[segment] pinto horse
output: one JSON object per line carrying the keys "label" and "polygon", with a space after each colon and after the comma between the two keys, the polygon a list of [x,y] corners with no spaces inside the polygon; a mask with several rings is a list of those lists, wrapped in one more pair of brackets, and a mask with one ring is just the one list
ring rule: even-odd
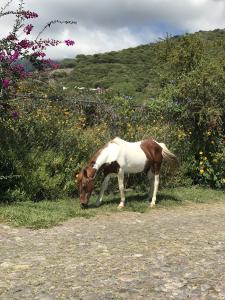
{"label": "pinto horse", "polygon": [[87,208],[88,206],[89,199],[94,188],[94,180],[97,174],[101,172],[104,174],[104,180],[102,184],[100,194],[96,204],[99,206],[101,203],[111,175],[113,174],[117,174],[121,200],[118,208],[123,208],[125,204],[124,183],[124,174],[137,173],[145,171],[153,185],[153,190],[150,183],[150,197],[151,201],[150,206],[152,207],[155,205],[157,192],[158,191],[160,170],[163,159],[172,164],[176,164],[177,160],[176,156],[168,150],[165,144],[159,143],[152,139],[147,139],[136,142],[128,142],[116,137],[97,151],[83,170],[76,176],[79,187],[80,195],[80,203],[82,208]]}

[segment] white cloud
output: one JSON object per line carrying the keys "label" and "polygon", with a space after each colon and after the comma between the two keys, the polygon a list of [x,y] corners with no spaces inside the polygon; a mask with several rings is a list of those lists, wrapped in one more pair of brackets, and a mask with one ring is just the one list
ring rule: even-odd
{"label": "white cloud", "polygon": [[[99,27],[91,31],[84,27],[80,27],[75,32],[75,39],[76,43],[74,47],[68,47],[64,44],[54,48],[49,48],[47,54],[56,58],[65,57],[74,57],[78,54],[87,54],[100,53],[119,50],[130,47],[134,47],[140,45],[142,42],[142,35],[135,35],[127,28],[120,28],[113,30],[108,29],[103,32]],[[149,31],[144,34],[149,36],[149,40],[155,40],[159,37],[152,32]],[[62,33],[61,37],[63,40],[68,38],[71,36],[69,30],[67,30]]]}
{"label": "white cloud", "polygon": [[[69,47],[62,45],[56,48],[49,49],[48,53],[55,58],[72,57],[79,53],[92,53],[108,51],[131,47],[140,44],[154,41],[160,36],[164,36],[166,32],[174,34],[185,32],[192,32],[200,30],[212,30],[216,28],[225,28],[225,21],[224,17],[225,9],[225,0],[165,0],[114,0],[50,0],[46,1],[36,0],[27,0],[25,4],[27,9],[38,12],[39,16],[38,20],[28,20],[36,25],[36,34],[45,24],[51,20],[59,19],[64,20],[66,19],[79,21],[77,25],[72,25],[62,26],[56,25],[46,31],[46,35],[53,38],[63,40],[69,38],[74,39],[77,44],[73,47]],[[0,18],[0,36],[9,29],[8,17]],[[15,8],[15,4],[19,2],[15,0],[12,3],[10,8]]]}

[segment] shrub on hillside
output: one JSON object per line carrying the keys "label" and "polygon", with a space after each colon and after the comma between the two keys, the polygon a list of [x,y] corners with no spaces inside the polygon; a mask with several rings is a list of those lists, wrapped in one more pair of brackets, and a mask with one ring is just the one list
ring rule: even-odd
{"label": "shrub on hillside", "polygon": [[[15,195],[23,195],[25,199],[29,198],[37,201],[43,199],[54,199],[60,196],[71,196],[78,195],[78,188],[74,182],[75,175],[85,166],[92,155],[103,145],[116,136],[131,141],[135,141],[150,137],[160,142],[165,142],[172,151],[178,154],[182,163],[189,150],[187,138],[185,149],[183,145],[186,135],[182,128],[164,123],[163,116],[154,119],[147,107],[134,107],[127,101],[121,98],[116,98],[113,106],[100,104],[90,115],[90,111],[71,107],[71,102],[66,100],[56,102],[41,98],[38,100],[12,101],[13,112],[9,111],[4,121],[5,139],[5,146],[2,158],[7,166],[12,166],[1,170],[1,176],[9,176],[4,187],[4,193],[13,196],[10,200],[15,199]],[[172,176],[165,165],[162,177],[162,185],[174,185],[188,183],[183,169],[183,176]],[[148,189],[149,183],[145,176],[129,176],[128,185]],[[98,176],[96,185],[99,189],[102,178]],[[13,134],[7,135],[9,129]]]}

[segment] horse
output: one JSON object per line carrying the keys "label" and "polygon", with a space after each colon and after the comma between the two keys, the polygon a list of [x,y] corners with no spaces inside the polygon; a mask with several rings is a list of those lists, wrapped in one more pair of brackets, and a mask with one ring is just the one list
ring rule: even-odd
{"label": "horse", "polygon": [[[145,172],[151,182],[149,195],[150,207],[154,207],[156,202],[156,198],[159,185],[159,177],[162,161],[164,160],[173,165],[177,164],[177,157],[170,151],[168,149],[164,143],[160,143],[150,138],[136,142],[128,142],[118,137],[116,137],[101,148],[93,155],[86,166],[76,176],[76,182],[78,183],[80,196],[80,204],[82,208],[87,208],[90,197],[94,188],[94,180],[98,174],[102,172],[105,177],[101,186],[100,193],[96,205],[100,206],[111,175],[113,174],[117,174],[120,194],[121,199],[118,208],[122,209],[125,205],[124,180],[124,174],[127,174]],[[152,183],[154,187],[152,188]]]}

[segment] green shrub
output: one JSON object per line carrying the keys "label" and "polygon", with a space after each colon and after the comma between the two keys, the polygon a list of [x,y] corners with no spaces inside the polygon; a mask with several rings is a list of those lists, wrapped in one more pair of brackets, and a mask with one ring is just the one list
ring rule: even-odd
{"label": "green shrub", "polygon": [[55,199],[63,195],[63,186],[65,174],[64,171],[64,157],[58,153],[51,150],[48,150],[41,153],[39,150],[39,152],[31,153],[29,157],[30,167],[24,175],[25,185],[25,189],[32,199],[37,200],[35,201],[46,199]]}
{"label": "green shrub", "polygon": [[[19,117],[14,119],[9,115],[4,121],[5,131],[10,130],[10,134],[5,134],[5,148],[1,153],[5,166],[1,171],[1,178],[7,178],[7,184],[0,186],[6,197],[14,199],[18,196],[18,200],[24,198],[25,199],[29,198],[36,201],[43,199],[54,199],[60,196],[66,195],[73,196],[78,194],[78,188],[74,181],[75,176],[88,161],[93,154],[103,145],[117,135],[127,140],[134,141],[143,139],[150,136],[161,142],[166,142],[171,150],[180,151],[181,145],[177,141],[177,130],[173,127],[166,125],[160,125],[162,119],[148,122],[148,114],[143,122],[142,116],[136,109],[132,109],[131,104],[121,98],[116,98],[112,112],[104,114],[104,110],[109,108],[99,107],[93,111],[96,115],[90,115],[88,110],[85,114],[82,108],[77,111],[70,108],[70,102],[66,101],[56,103],[47,99],[13,103],[15,110],[19,112]],[[137,175],[129,177],[128,184],[131,186],[143,185],[145,181],[144,176]],[[96,189],[98,190],[102,180],[99,175],[96,182]],[[163,182],[167,182],[169,176],[168,170],[165,169],[166,178],[162,175]],[[92,126],[88,125],[92,119]],[[148,187],[148,183],[146,180],[146,187]]]}

